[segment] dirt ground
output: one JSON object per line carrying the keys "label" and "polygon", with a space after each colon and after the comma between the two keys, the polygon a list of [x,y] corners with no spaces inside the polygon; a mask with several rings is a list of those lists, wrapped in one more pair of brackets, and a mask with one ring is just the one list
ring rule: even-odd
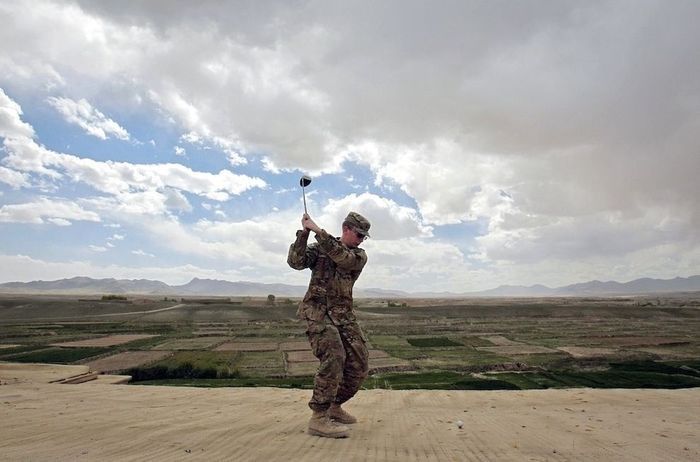
{"label": "dirt ground", "polygon": [[614,354],[617,350],[609,348],[580,347],[575,346],[569,346],[565,347],[560,347],[556,349],[563,351],[567,353],[576,358],[604,357]]}
{"label": "dirt ground", "polygon": [[[310,391],[263,388],[191,388],[93,384],[67,385],[47,384],[33,372],[21,380],[0,385],[0,407],[5,425],[0,426],[0,459],[9,461],[30,460],[150,460],[323,461],[327,460],[368,461],[558,461],[587,460],[610,461],[694,461],[700,459],[700,415],[697,411],[700,389],[668,390],[604,390],[582,389],[522,391],[414,391],[363,390],[346,407],[360,419],[347,440],[322,439],[305,433]],[[16,374],[6,367],[3,374]]]}
{"label": "dirt ground", "polygon": [[108,372],[119,371],[138,366],[155,362],[172,354],[172,351],[128,351],[86,362],[85,365],[89,366],[91,370],[99,372]]}

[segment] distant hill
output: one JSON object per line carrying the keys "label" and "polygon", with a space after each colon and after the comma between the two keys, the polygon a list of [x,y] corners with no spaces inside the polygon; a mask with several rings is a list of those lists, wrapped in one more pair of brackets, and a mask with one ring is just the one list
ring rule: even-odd
{"label": "distant hill", "polygon": [[76,277],[68,279],[63,279],[52,281],[12,282],[0,284],[0,292],[11,293],[50,293],[91,294],[98,293],[120,294],[125,293],[152,294],[169,293],[170,286],[160,281],[141,279],[134,280],[126,279],[117,280],[112,278],[102,279],[95,279],[87,277]]}
{"label": "distant hill", "polygon": [[555,290],[543,285],[538,284],[530,286],[506,285],[503,285],[496,288],[484,291],[473,293],[473,295],[486,296],[530,296],[534,297],[543,296],[551,296],[555,294],[551,293]]}
{"label": "distant hill", "polygon": [[163,282],[155,280],[103,279],[94,279],[87,277],[74,277],[74,278],[51,281],[13,282],[0,284],[0,293],[25,293],[39,294],[43,293],[60,294],[116,294],[173,295],[230,296],[264,296],[272,293],[278,296],[303,296],[307,287],[282,284],[268,284],[248,282],[235,282],[220,280],[193,278],[188,284],[171,286]]}
{"label": "distant hill", "polygon": [[[302,297],[306,291],[306,286],[275,284],[195,278],[186,284],[171,286],[161,281],[142,279],[133,280],[108,278],[104,279],[94,279],[87,277],[76,277],[51,281],[11,282],[0,284],[0,293],[31,294],[127,294],[160,295],[217,296],[262,296],[273,294],[277,296]],[[700,291],[700,276],[692,276],[687,278],[661,279],[641,278],[626,283],[593,281],[552,288],[542,285],[523,286],[511,285],[503,285],[493,289],[483,291],[458,293],[446,292],[409,292],[376,288],[356,289],[355,296],[369,298],[390,298],[423,297],[445,298],[454,297],[524,297],[633,295],[678,292],[691,292]]]}
{"label": "distant hill", "polygon": [[662,279],[643,278],[624,283],[613,281],[602,282],[597,280],[554,288],[541,285],[525,286],[515,286],[505,285],[485,291],[469,293],[473,296],[588,296],[615,295],[635,295],[677,292],[691,292],[700,291],[700,276],[695,275],[687,278],[678,277],[666,280]]}
{"label": "distant hill", "polygon": [[303,296],[307,287],[282,284],[267,284],[241,281],[233,282],[224,280],[204,279],[194,278],[187,284],[176,286],[169,286],[169,293],[188,295],[234,296],[264,296],[269,294],[273,294],[277,296]]}

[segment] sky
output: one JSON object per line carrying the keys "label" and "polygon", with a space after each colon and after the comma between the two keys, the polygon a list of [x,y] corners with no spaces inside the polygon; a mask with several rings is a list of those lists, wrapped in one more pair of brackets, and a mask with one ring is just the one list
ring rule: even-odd
{"label": "sky", "polygon": [[356,286],[413,291],[476,291],[507,284],[559,286],[593,279],[627,281],[641,277],[670,278],[700,274],[700,33],[700,3],[693,1],[392,1],[372,2],[308,1],[0,1],[0,282],[50,280],[76,276],[155,279],[181,285],[192,277],[305,285],[310,274],[288,268],[285,256],[304,212],[299,176],[314,178],[305,193],[310,216],[335,236],[347,211],[357,211],[372,221],[371,238],[363,243],[369,261]]}

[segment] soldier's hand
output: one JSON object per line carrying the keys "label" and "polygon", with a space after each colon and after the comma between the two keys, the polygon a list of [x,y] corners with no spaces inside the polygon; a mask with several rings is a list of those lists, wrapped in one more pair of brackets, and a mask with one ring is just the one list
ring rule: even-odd
{"label": "soldier's hand", "polygon": [[307,229],[315,232],[319,232],[321,230],[320,229],[308,214],[304,214],[302,220],[302,225],[304,229]]}

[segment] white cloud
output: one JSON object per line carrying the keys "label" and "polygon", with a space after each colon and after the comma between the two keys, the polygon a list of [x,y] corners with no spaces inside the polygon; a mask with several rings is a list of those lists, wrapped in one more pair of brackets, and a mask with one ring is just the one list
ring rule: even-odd
{"label": "white cloud", "polygon": [[[237,267],[248,266],[254,268],[266,279],[304,284],[308,275],[295,272],[286,267],[284,261],[288,248],[300,226],[300,213],[296,208],[270,212],[250,219],[233,222],[200,220],[193,225],[186,225],[173,216],[165,217],[145,213],[141,210],[128,210],[107,202],[89,201],[107,219],[118,216],[120,220],[144,231],[152,241],[152,245],[169,252],[220,261],[235,262]],[[352,195],[335,201],[326,206],[320,219],[331,233],[339,235],[342,220],[350,207],[354,206],[374,220],[373,229],[377,231],[378,243],[383,234],[395,233],[394,239],[417,239],[412,243],[403,245],[401,252],[409,253],[411,247],[425,249],[426,254],[441,255],[451,252],[452,258],[462,259],[460,252],[453,247],[439,243],[420,242],[421,238],[429,236],[430,230],[419,223],[414,210],[400,206],[389,200],[368,194]],[[415,251],[413,259],[420,260],[419,253]],[[433,246],[440,251],[427,250]],[[376,244],[379,249],[385,248],[382,244]],[[382,255],[390,254],[386,249]],[[423,262],[423,268],[430,268]],[[140,199],[134,203],[144,203]]]}
{"label": "white cloud", "polygon": [[104,246],[90,245],[88,245],[88,248],[92,251],[100,253],[108,250],[108,248]]}
{"label": "white cloud", "polygon": [[15,189],[22,187],[27,187],[30,185],[28,175],[23,173],[0,166],[0,182],[4,183],[9,185]]}
{"label": "white cloud", "polygon": [[186,152],[185,149],[179,146],[175,146],[174,149],[174,151],[175,155],[180,156],[186,156]]}
{"label": "white cloud", "polygon": [[[247,163],[247,161],[241,153],[244,151],[244,147],[237,141],[232,141],[223,137],[217,136],[201,136],[195,132],[192,131],[185,134],[180,137],[181,142],[185,142],[199,146],[204,149],[211,149],[213,146],[223,151],[226,155],[231,165],[242,165]],[[179,147],[180,151],[184,154],[184,149]],[[178,147],[176,147],[176,154],[178,154]]]}
{"label": "white cloud", "polygon": [[362,244],[368,255],[368,263],[358,283],[362,287],[370,287],[403,288],[413,291],[431,287],[436,290],[444,290],[445,286],[443,280],[455,274],[464,272],[464,261],[462,253],[453,245],[411,237],[396,240],[379,242],[371,239]]}
{"label": "white cloud", "polygon": [[[266,186],[265,182],[259,178],[235,174],[225,169],[216,174],[195,171],[181,164],[133,164],[125,162],[101,161],[50,151],[26,136],[34,131],[20,120],[21,108],[8,97],[5,101],[1,100],[8,122],[4,144],[7,155],[3,160],[4,164],[21,172],[36,173],[57,180],[66,177],[73,181],[86,183],[99,191],[111,194],[120,199],[127,208],[141,209],[147,212],[163,212],[170,206],[178,210],[190,211],[191,207],[184,196],[177,190],[186,191],[218,201],[224,201],[251,188],[261,188]],[[139,199],[148,199],[143,203],[138,203]]]}
{"label": "white cloud", "polygon": [[126,210],[108,201],[102,202],[94,200],[80,202],[100,212],[106,220],[117,218],[131,229],[136,229],[150,239],[148,253],[176,255],[181,258],[200,258],[212,262],[221,262],[227,267],[241,268],[245,266],[255,268],[255,272],[250,271],[246,273],[249,279],[255,274],[256,280],[281,281],[304,284],[305,276],[288,268],[285,262],[288,246],[294,238],[300,217],[297,210],[289,210],[257,216],[252,219],[235,222],[201,220],[193,225],[182,223],[174,216],[164,216]]}
{"label": "white cloud", "polygon": [[155,256],[154,254],[148,253],[140,249],[136,249],[138,250],[132,250],[131,253],[138,256],[144,256],[154,258]]}
{"label": "white cloud", "polygon": [[331,229],[338,229],[337,233],[340,234],[339,228],[350,210],[358,212],[370,221],[371,225],[370,233],[372,239],[387,240],[395,240],[410,237],[429,237],[431,233],[431,228],[423,225],[416,210],[396,204],[394,201],[369,193],[358,194],[351,194],[339,199],[332,199],[324,206],[318,221],[320,226],[327,226]]}
{"label": "white cloud", "polygon": [[21,56],[19,61],[7,55],[0,57],[0,81],[5,81],[12,82],[16,86],[21,86],[28,85],[32,90],[38,86],[46,91],[51,91],[66,85],[66,81],[57,71],[54,66],[35,57]]}
{"label": "white cloud", "polygon": [[72,223],[68,220],[61,218],[47,218],[46,221],[47,221],[58,226],[70,226]]}
{"label": "white cloud", "polygon": [[71,223],[69,220],[76,221],[83,221],[100,222],[100,216],[96,213],[92,211],[86,210],[77,204],[66,199],[41,197],[34,201],[20,204],[8,204],[0,207],[0,222],[26,223],[41,224],[47,221],[60,226],[65,226]]}
{"label": "white cloud", "polygon": [[164,189],[164,194],[166,198],[164,205],[171,210],[176,210],[184,212],[191,212],[193,209],[191,205],[187,199],[179,190],[171,188]]}
{"label": "white cloud", "polygon": [[23,113],[20,106],[16,102],[9,98],[2,88],[0,88],[0,137],[5,138],[33,138],[35,135],[33,128],[28,124],[22,121],[21,117]]}
{"label": "white cloud", "polygon": [[69,98],[59,97],[48,97],[47,102],[57,110],[64,117],[67,122],[77,125],[84,129],[87,133],[103,140],[110,138],[115,138],[127,141],[130,139],[129,133],[116,122],[106,116],[101,112],[93,107],[87,100],[83,99],[76,101]]}
{"label": "white cloud", "polygon": [[216,174],[195,171],[181,164],[133,164],[125,162],[99,161],[50,151],[28,139],[5,139],[5,145],[8,155],[3,161],[7,166],[21,171],[38,173],[56,179],[66,176],[72,181],[83,182],[102,192],[117,195],[173,188],[204,196],[212,200],[223,201],[248,189],[265,187],[266,183],[262,179],[232,173],[228,170],[223,170]]}
{"label": "white cloud", "polygon": [[370,166],[376,175],[376,183],[380,185],[388,182],[398,184],[404,192],[417,201],[420,213],[427,223],[440,225],[457,223],[478,218],[480,213],[489,213],[491,210],[475,210],[475,202],[484,187],[497,187],[510,184],[514,175],[509,165],[499,158],[483,154],[464,152],[463,147],[453,141],[438,139],[426,144],[416,145],[385,145],[370,141],[350,146],[343,152],[342,157]]}

